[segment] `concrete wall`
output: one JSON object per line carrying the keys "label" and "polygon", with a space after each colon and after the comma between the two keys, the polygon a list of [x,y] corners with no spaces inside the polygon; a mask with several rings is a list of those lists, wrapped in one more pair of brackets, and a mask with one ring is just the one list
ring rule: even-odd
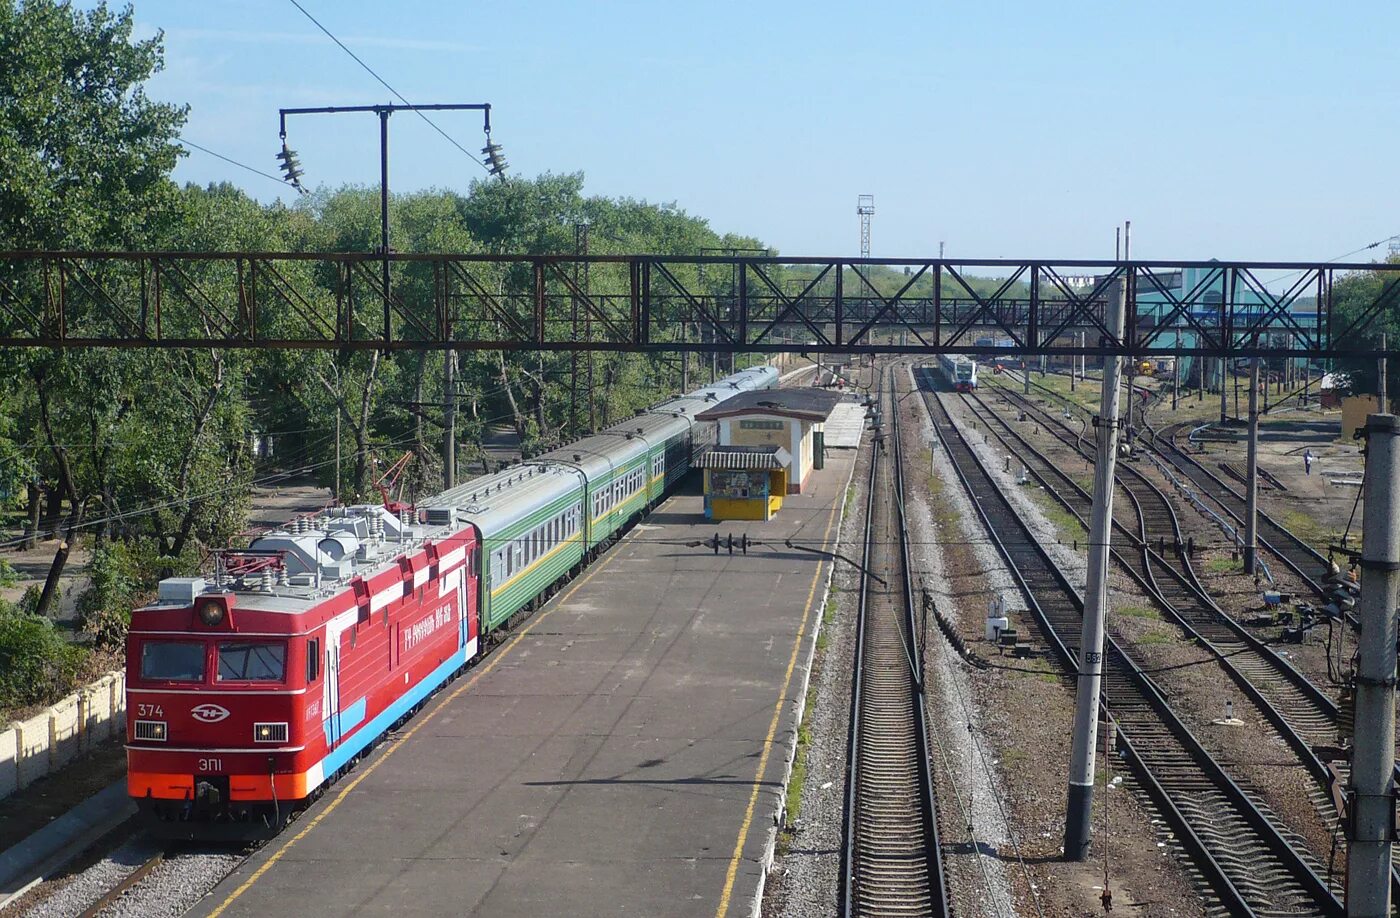
{"label": "concrete wall", "polygon": [[0,798],[4,798],[66,764],[96,744],[122,735],[125,728],[125,696],[124,673],[119,671],[110,673],[27,720],[14,723],[0,734]]}

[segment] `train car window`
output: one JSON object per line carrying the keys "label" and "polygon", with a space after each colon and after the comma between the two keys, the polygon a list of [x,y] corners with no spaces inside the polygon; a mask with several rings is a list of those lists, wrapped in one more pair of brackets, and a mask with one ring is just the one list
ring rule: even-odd
{"label": "train car window", "polygon": [[148,640],[142,643],[141,666],[141,678],[149,680],[187,682],[202,682],[205,676],[206,660],[206,645],[201,642],[155,641]]}
{"label": "train car window", "polygon": [[216,679],[222,681],[282,682],[285,678],[286,644],[279,642],[219,643],[218,651],[219,663]]}
{"label": "train car window", "polygon": [[310,638],[307,643],[306,674],[306,681],[308,685],[315,682],[319,674],[320,642],[319,638]]}

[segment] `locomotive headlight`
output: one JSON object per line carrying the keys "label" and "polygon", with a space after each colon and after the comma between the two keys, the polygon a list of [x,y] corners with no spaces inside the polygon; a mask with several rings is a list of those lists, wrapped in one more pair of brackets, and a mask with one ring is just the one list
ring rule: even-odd
{"label": "locomotive headlight", "polygon": [[198,611],[198,616],[202,624],[208,627],[217,627],[224,619],[225,613],[222,603],[210,601],[201,604]]}
{"label": "locomotive headlight", "polygon": [[268,723],[254,723],[254,741],[260,743],[286,743],[288,738],[288,724],[284,722],[272,722]]}
{"label": "locomotive headlight", "polygon": [[167,738],[167,725],[165,721],[137,720],[135,724],[135,738],[139,740],[165,742]]}

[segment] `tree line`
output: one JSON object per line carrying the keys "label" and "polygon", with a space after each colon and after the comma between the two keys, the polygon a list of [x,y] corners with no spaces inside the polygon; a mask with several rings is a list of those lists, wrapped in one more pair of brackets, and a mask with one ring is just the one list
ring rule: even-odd
{"label": "tree line", "polygon": [[[423,495],[440,486],[445,360],[455,360],[456,423],[462,478],[486,465],[480,444],[490,428],[503,424],[526,453],[614,420],[679,388],[681,367],[675,356],[432,352],[83,349],[0,351],[0,544],[14,549],[55,546],[48,581],[16,603],[0,603],[0,710],[48,700],[82,675],[86,658],[52,629],[60,578],[75,545],[91,547],[90,582],[76,602],[81,626],[101,649],[120,646],[132,606],[147,599],[160,577],[197,571],[210,549],[230,544],[245,529],[253,485],[288,468],[339,488],[345,501],[370,496],[382,471],[407,451],[406,488]],[[178,139],[189,109],[148,99],[142,86],[163,64],[162,38],[135,40],[131,9],[80,9],[60,0],[0,0],[0,185],[0,249],[331,252],[374,252],[379,240],[379,192],[362,186],[318,190],[290,204],[263,204],[232,184],[178,185],[170,175],[185,152]],[[577,172],[394,195],[389,208],[395,252],[572,253],[578,224],[587,224],[591,253],[693,254],[707,248],[761,248],[754,238],[721,233],[674,205],[588,195]],[[0,273],[0,287],[13,295],[43,297],[30,278]],[[395,279],[404,300],[431,295],[409,269]],[[572,386],[578,359],[589,360],[587,393]],[[215,290],[230,279],[206,275],[196,281]],[[98,318],[105,305],[96,299],[84,308]],[[268,323],[292,322],[273,307]]]}

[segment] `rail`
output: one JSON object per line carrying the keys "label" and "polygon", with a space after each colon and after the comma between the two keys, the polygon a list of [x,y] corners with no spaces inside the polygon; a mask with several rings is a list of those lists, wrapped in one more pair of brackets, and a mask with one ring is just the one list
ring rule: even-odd
{"label": "rail", "polygon": [[[1122,751],[1197,867],[1206,886],[1230,914],[1342,914],[1342,905],[1327,884],[1281,833],[1273,821],[1222,768],[1179,719],[1158,687],[1115,640],[1107,639],[1103,699],[1117,731]],[[948,449],[950,465],[973,497],[974,507],[1015,579],[1055,653],[1068,673],[1076,672],[1078,628],[1082,618],[1083,602],[976,457],[969,443],[934,393],[924,392],[924,401]]]}
{"label": "rail", "polygon": [[[889,401],[890,433],[874,438],[866,502],[865,535],[860,578],[852,700],[840,905],[844,916],[899,913],[944,916],[949,912],[938,830],[925,709],[920,631],[915,605],[904,512],[903,474],[898,402],[882,386],[876,403]],[[901,568],[899,577],[886,577],[881,592],[872,587],[874,566]],[[891,469],[881,460],[882,452],[889,453]]]}

